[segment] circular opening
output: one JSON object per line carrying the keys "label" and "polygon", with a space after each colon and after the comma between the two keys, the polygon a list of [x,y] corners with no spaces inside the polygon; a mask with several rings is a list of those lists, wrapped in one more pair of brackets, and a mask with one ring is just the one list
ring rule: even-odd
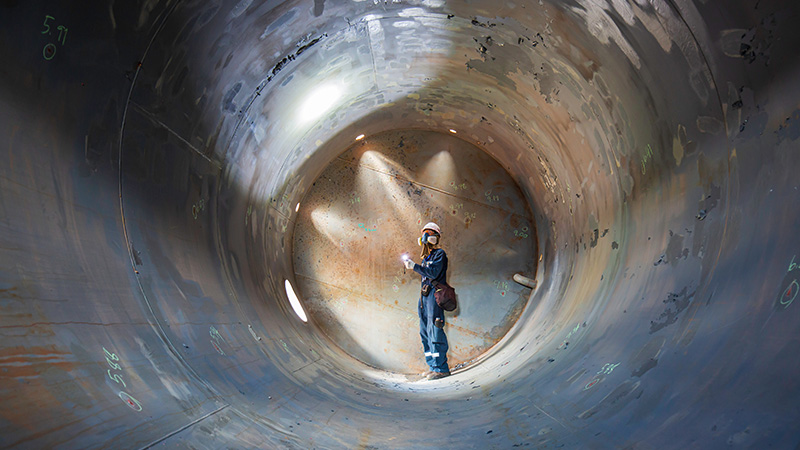
{"label": "circular opening", "polygon": [[441,246],[448,254],[448,282],[458,291],[459,309],[446,315],[445,329],[449,342],[448,363],[453,370],[466,366],[498,342],[513,327],[527,303],[532,290],[513,281],[514,274],[535,277],[537,257],[535,226],[525,197],[508,172],[480,148],[451,134],[417,130],[393,130],[362,139],[332,161],[316,180],[301,203],[294,231],[293,260],[296,280],[312,321],[347,354],[373,367],[398,373],[415,373],[426,368],[419,333],[418,307],[420,276],[402,265],[404,256],[421,262],[417,239],[424,224],[435,221],[442,229]]}

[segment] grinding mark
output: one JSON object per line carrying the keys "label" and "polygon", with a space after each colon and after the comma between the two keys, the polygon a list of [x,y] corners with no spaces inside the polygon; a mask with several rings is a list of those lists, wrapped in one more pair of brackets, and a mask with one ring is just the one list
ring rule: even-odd
{"label": "grinding mark", "polygon": [[222,110],[229,113],[235,113],[237,107],[234,101],[236,97],[240,91],[242,86],[242,82],[241,81],[234,84],[225,94],[222,99]]}
{"label": "grinding mark", "polygon": [[316,45],[328,36],[326,32],[303,44],[293,53],[287,55],[277,62],[269,72],[270,74],[257,86],[247,102],[247,105],[240,109],[238,113],[239,119],[236,123],[230,136],[228,144],[225,148],[230,148],[233,143],[237,138],[239,130],[246,121],[247,114],[255,101],[261,94],[261,92],[286,65],[296,59],[310,48]]}
{"label": "grinding mark", "polygon": [[631,373],[631,377],[641,377],[647,372],[657,366],[658,360],[654,356],[644,363],[638,368]]}
{"label": "grinding mark", "polygon": [[669,53],[672,47],[672,40],[669,32],[665,29],[664,25],[656,13],[654,17],[644,11],[635,4],[633,4],[635,15],[642,23],[649,33],[655,38],[659,45],[665,53]]}
{"label": "grinding mark", "polygon": [[658,358],[667,339],[663,337],[653,337],[646,345],[639,350],[635,356],[630,359],[629,365],[634,367],[639,366],[631,372],[631,377],[636,377],[640,378],[647,372],[657,366],[658,362]]}
{"label": "grinding mark", "polygon": [[579,0],[579,4],[584,8],[572,8],[573,12],[585,20],[586,29],[597,39],[604,44],[608,44],[612,38],[619,48],[637,69],[641,69],[641,62],[639,56],[624,37],[616,24],[610,16],[606,9],[608,5],[604,2],[600,2],[589,0]]}
{"label": "grinding mark", "polygon": [[567,388],[576,381],[583,375],[588,371],[584,368],[582,368],[567,379],[562,382],[552,393],[557,394]]}
{"label": "grinding mark", "polygon": [[[725,113],[723,109],[723,102],[721,94],[717,88],[718,84],[711,68],[710,62],[705,53],[702,49],[697,38],[679,8],[673,7],[671,9],[683,23],[686,31],[688,32],[692,39],[693,46],[692,47],[694,59],[702,59],[702,63],[703,73],[712,90],[716,95],[719,108],[718,112],[720,117],[725,117]],[[691,64],[694,62],[700,63],[700,61],[691,61],[685,50],[684,55],[691,66],[702,65],[700,64]],[[700,93],[696,92],[705,102],[707,99],[702,97]],[[691,83],[693,89],[696,89],[695,83]]]}
{"label": "grinding mark", "polygon": [[[604,408],[609,408],[619,402],[638,388],[641,383],[638,381],[632,384],[629,380],[626,380],[603,398],[601,401],[591,408],[576,416],[581,419],[588,419]],[[620,407],[625,406],[621,404]]]}
{"label": "grinding mark", "polygon": [[325,0],[314,0],[314,12],[313,12],[315,17],[318,17],[322,15],[324,11],[324,8]]}
{"label": "grinding mark", "polygon": [[218,162],[210,158],[192,144],[171,128],[165,124],[142,106],[131,100],[130,103],[136,110],[149,120],[165,129],[196,153],[213,165],[219,170],[222,170],[222,165]]}
{"label": "grinding mark", "polygon": [[706,116],[699,116],[696,120],[696,127],[700,132],[715,135],[720,133],[723,129],[723,122],[718,119],[714,117]]}
{"label": "grinding mark", "polygon": [[253,0],[240,0],[232,9],[230,13],[230,18],[237,18],[246,11],[248,7],[252,4]]}

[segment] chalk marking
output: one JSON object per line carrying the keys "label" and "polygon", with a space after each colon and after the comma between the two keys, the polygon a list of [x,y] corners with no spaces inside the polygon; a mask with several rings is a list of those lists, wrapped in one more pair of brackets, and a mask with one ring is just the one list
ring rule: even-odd
{"label": "chalk marking", "polygon": [[[121,365],[116,362],[121,360],[115,353],[109,351],[103,346],[103,350],[106,356],[106,361],[112,369],[107,370],[107,374],[110,379],[118,384],[122,384],[127,390],[127,386],[121,374],[116,373],[112,374],[111,370],[113,369],[121,371],[122,369]],[[117,395],[131,408],[138,412],[143,410],[141,403],[125,391],[119,391]]]}
{"label": "chalk marking", "polygon": [[642,174],[645,174],[646,170],[646,163],[649,158],[652,162],[653,156],[653,151],[649,143],[646,147],[645,150],[644,155],[642,158],[641,167],[642,165]]}
{"label": "chalk marking", "polygon": [[[797,296],[800,290],[800,286],[795,278],[790,284],[784,292],[781,298],[780,302],[786,309],[790,306]],[[791,295],[791,299],[787,300],[786,299]]]}

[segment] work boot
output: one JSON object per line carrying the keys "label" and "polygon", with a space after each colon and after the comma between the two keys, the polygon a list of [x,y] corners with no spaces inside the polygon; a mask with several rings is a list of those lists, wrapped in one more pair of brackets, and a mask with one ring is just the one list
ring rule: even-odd
{"label": "work boot", "polygon": [[420,373],[420,375],[422,378],[426,378],[432,374],[434,372],[430,370],[423,371],[425,372]]}
{"label": "work boot", "polygon": [[450,372],[431,372],[426,378],[429,380],[434,380],[446,377],[450,375]]}

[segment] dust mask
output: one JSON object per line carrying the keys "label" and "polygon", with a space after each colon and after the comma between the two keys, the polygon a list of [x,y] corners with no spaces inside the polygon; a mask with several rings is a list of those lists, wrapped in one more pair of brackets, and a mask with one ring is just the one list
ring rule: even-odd
{"label": "dust mask", "polygon": [[418,245],[421,246],[426,243],[430,243],[432,245],[436,245],[438,241],[438,236],[434,235],[430,235],[426,233],[422,237],[418,238]]}

